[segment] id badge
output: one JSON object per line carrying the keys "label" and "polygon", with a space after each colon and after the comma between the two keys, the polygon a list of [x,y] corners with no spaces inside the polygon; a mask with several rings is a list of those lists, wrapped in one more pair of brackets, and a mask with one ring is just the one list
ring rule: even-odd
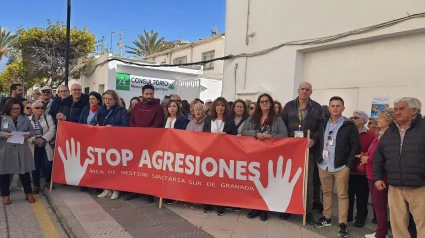
{"label": "id badge", "polygon": [[4,122],[3,127],[4,129],[8,129],[8,122]]}
{"label": "id badge", "polygon": [[294,137],[297,138],[304,138],[304,134],[303,131],[295,131],[294,133]]}
{"label": "id badge", "polygon": [[333,146],[334,139],[332,137],[328,142],[329,147],[330,146]]}
{"label": "id badge", "polygon": [[329,151],[324,150],[323,153],[323,158],[324,160],[328,160],[329,157],[328,152]]}

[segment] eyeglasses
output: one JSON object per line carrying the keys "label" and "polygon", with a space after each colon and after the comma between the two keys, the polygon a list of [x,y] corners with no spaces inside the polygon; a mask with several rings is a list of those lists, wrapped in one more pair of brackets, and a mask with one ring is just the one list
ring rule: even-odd
{"label": "eyeglasses", "polygon": [[34,107],[34,109],[41,110],[39,109],[43,110],[46,108],[43,107]]}
{"label": "eyeglasses", "polygon": [[351,120],[356,120],[361,118],[359,117],[355,117],[357,116],[353,117],[350,117]]}
{"label": "eyeglasses", "polygon": [[32,109],[31,107],[25,107],[25,109],[29,110],[33,110]]}
{"label": "eyeglasses", "polygon": [[260,104],[266,104],[270,103],[270,100],[262,100],[261,99]]}
{"label": "eyeglasses", "polygon": [[43,94],[50,94],[52,92],[50,91],[42,91]]}
{"label": "eyeglasses", "polygon": [[19,108],[11,108],[11,110],[16,111],[20,111],[21,110],[20,106]]}
{"label": "eyeglasses", "polygon": [[36,95],[40,95],[42,93],[33,93]]}
{"label": "eyeglasses", "polygon": [[249,110],[254,110],[254,107],[249,107]]}

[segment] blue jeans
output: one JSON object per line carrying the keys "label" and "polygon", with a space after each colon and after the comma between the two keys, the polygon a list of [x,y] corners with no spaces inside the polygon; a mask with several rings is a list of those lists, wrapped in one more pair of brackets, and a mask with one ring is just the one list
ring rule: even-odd
{"label": "blue jeans", "polygon": [[51,176],[52,166],[53,162],[48,160],[46,151],[44,147],[37,147],[37,145],[34,149],[34,155],[35,169],[32,173],[33,185],[39,187],[40,185],[40,172],[41,168],[43,168],[43,172],[45,176],[45,181],[47,185],[49,185],[51,180]]}

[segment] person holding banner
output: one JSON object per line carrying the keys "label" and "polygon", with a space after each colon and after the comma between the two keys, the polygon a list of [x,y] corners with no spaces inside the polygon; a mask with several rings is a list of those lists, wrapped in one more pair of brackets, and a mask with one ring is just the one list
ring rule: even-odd
{"label": "person holding banner", "polygon": [[[154,93],[155,87],[147,83],[142,89],[142,100],[140,103],[136,104],[130,116],[129,123],[129,127],[143,127],[158,128],[162,128],[162,125],[164,117],[164,110],[160,104],[159,99],[157,101],[154,97]],[[129,193],[122,199],[126,200],[130,200],[138,197],[141,195],[134,193]],[[153,203],[155,198],[151,195],[147,195],[146,202],[149,203]]]}
{"label": "person holding banner", "polygon": [[319,145],[320,151],[317,155],[316,159],[319,169],[319,176],[321,181],[323,193],[323,204],[324,208],[323,215],[315,224],[316,228],[328,227],[332,224],[331,220],[333,201],[333,193],[334,185],[336,184],[338,199],[339,229],[339,237],[348,237],[347,224],[347,220],[349,205],[348,192],[350,171],[355,165],[356,157],[360,152],[360,139],[359,132],[353,121],[342,116],[344,109],[344,101],[341,97],[335,96],[329,100],[329,109],[332,117],[324,123],[324,128],[319,138]]}
{"label": "person holding banner", "polygon": [[[218,97],[212,104],[210,108],[211,116],[206,118],[204,122],[203,131],[204,132],[222,134],[226,134],[235,135],[237,134],[237,130],[232,118],[230,116],[230,108],[228,103],[226,99],[222,97]],[[225,207],[217,206],[217,214],[222,217],[224,214]],[[210,213],[213,209],[213,205],[205,205],[204,210],[205,213]]]}
{"label": "person holding banner", "polygon": [[[303,138],[307,137],[308,130],[310,129],[311,137],[307,145],[310,148],[309,153],[307,185],[306,223],[313,225],[314,223],[314,218],[312,212],[313,208],[314,174],[316,167],[314,156],[318,148],[317,144],[319,139],[320,129],[325,119],[321,105],[310,98],[312,92],[312,85],[307,82],[299,84],[298,93],[298,97],[294,100],[289,101],[284,107],[281,114],[280,114],[283,121],[287,127],[289,137]],[[286,220],[292,215],[287,213],[281,213],[280,219]],[[322,207],[319,198],[319,203],[315,203],[316,207]],[[319,189],[319,195],[320,193],[320,185],[315,189]],[[319,180],[318,176],[315,180]]]}
{"label": "person holding banner", "polygon": [[[20,98],[10,98],[5,103],[1,117],[0,128],[0,188],[3,204],[7,205],[11,204],[10,195],[10,179],[12,174],[19,174],[26,196],[26,200],[30,203],[35,203],[35,200],[32,194],[30,172],[35,169],[34,161],[27,139],[34,135],[34,129],[27,117],[23,114],[24,110],[24,107]],[[24,132],[21,142],[8,142],[8,139],[12,137],[12,133],[16,132]]]}
{"label": "person holding banner", "polygon": [[247,106],[243,100],[239,99],[238,99],[233,103],[231,111],[231,118],[232,118],[237,130],[237,134],[239,137],[242,133],[243,126],[245,122],[249,116],[248,114],[248,110]]}
{"label": "person holding banner", "polygon": [[190,120],[186,128],[187,131],[191,131],[202,132],[203,130],[204,123],[206,118],[206,113],[207,109],[205,105],[201,103],[196,103],[193,110],[195,118],[191,120]]}
{"label": "person holding banner", "polygon": [[[263,94],[258,98],[255,113],[250,116],[245,123],[242,130],[242,136],[250,136],[256,139],[261,141],[273,138],[281,138],[288,137],[287,128],[281,117],[277,115],[273,105],[274,99],[268,94]],[[261,221],[268,221],[268,211],[253,210],[246,216],[250,219],[260,216]]]}
{"label": "person holding banner", "polygon": [[32,104],[33,111],[33,115],[29,117],[30,120],[34,129],[34,136],[29,139],[29,143],[32,154],[33,153],[35,165],[35,169],[32,173],[33,186],[33,194],[38,194],[40,187],[40,172],[42,168],[44,174],[46,186],[50,186],[51,177],[53,161],[53,149],[49,142],[55,137],[56,131],[56,127],[54,123],[53,118],[49,115],[44,114],[45,106],[42,102],[36,102]]}
{"label": "person holding banner", "polygon": [[[91,91],[89,95],[89,105],[88,105],[82,110],[78,123],[81,124],[86,124],[90,125],[91,121],[96,113],[100,108],[102,105],[102,96],[98,93],[94,91]],[[80,191],[83,192],[88,190],[88,188],[86,187],[80,187]],[[98,189],[96,189],[96,192],[98,192]]]}
{"label": "person holding banner", "polygon": [[[126,109],[122,107],[122,104],[120,98],[117,93],[113,90],[108,90],[103,93],[102,99],[103,97],[104,104],[96,113],[90,123],[92,125],[98,126],[115,127],[128,127],[129,119]],[[118,191],[113,191],[106,189],[101,193],[97,196],[100,198],[104,198],[110,196],[112,200],[118,199],[120,192]]]}
{"label": "person holding banner", "polygon": [[189,121],[188,119],[184,117],[181,111],[181,109],[178,105],[177,101],[172,99],[167,102],[166,107],[167,108],[166,113],[165,112],[166,117],[163,121],[163,128],[167,128],[185,130]]}

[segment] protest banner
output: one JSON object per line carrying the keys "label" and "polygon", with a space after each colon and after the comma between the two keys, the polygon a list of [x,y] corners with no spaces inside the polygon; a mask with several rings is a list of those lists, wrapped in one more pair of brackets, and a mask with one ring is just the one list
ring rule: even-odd
{"label": "protest banner", "polygon": [[260,141],[253,138],[169,129],[153,128],[97,127],[61,121],[57,133],[52,180],[57,183],[149,194],[160,197],[195,203],[247,208],[299,214],[304,214],[304,200],[305,162],[307,138],[285,138]]}

